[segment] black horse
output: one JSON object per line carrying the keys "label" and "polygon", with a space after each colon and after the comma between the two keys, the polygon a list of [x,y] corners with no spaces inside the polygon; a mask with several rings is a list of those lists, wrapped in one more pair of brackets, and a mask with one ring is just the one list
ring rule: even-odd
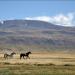
{"label": "black horse", "polygon": [[14,54],[15,54],[17,53],[13,52],[10,54],[5,53],[4,56],[5,59],[9,57],[11,57],[12,58]]}
{"label": "black horse", "polygon": [[21,53],[20,56],[20,60],[23,56],[23,60],[25,56],[27,60],[28,57],[30,60],[29,54],[31,54],[30,50],[29,52],[25,53]]}

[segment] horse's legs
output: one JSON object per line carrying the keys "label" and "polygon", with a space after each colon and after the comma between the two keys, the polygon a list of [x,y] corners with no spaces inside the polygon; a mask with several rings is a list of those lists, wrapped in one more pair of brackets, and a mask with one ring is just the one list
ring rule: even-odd
{"label": "horse's legs", "polygon": [[29,58],[30,60],[30,57]]}
{"label": "horse's legs", "polygon": [[20,55],[20,59],[22,58],[25,59],[23,58],[25,57]]}
{"label": "horse's legs", "polygon": [[31,59],[30,58],[29,56],[26,56],[26,60],[27,58]]}
{"label": "horse's legs", "polygon": [[7,58],[5,56],[7,55],[4,54],[4,58]]}
{"label": "horse's legs", "polygon": [[20,53],[20,58],[21,60],[22,56]]}
{"label": "horse's legs", "polygon": [[30,59],[29,55],[28,58]]}
{"label": "horse's legs", "polygon": [[7,57],[7,55],[5,53],[4,56],[5,60]]}
{"label": "horse's legs", "polygon": [[23,56],[20,56],[20,60],[22,57]]}
{"label": "horse's legs", "polygon": [[25,56],[23,56],[23,59],[25,59]]}

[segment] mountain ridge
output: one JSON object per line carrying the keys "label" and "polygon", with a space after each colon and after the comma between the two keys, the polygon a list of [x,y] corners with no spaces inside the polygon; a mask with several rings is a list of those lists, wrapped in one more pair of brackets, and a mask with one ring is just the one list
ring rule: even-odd
{"label": "mountain ridge", "polygon": [[41,21],[33,20],[5,20],[7,21],[3,21],[2,25],[0,22],[0,44],[3,45],[9,44],[12,45],[30,45],[28,46],[33,45],[44,47],[48,47],[51,48],[49,47],[58,48],[64,48],[62,49],[67,48],[65,49],[69,48],[67,49],[71,48],[74,49],[75,47],[75,28],[73,27],[67,27],[55,25],[51,23]]}

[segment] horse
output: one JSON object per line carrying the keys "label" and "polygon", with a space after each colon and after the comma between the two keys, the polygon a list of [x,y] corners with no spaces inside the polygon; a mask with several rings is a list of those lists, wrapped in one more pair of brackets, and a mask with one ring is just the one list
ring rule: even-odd
{"label": "horse", "polygon": [[5,59],[9,57],[11,57],[12,58],[14,54],[15,54],[17,53],[13,52],[10,54],[5,53],[4,56]]}
{"label": "horse", "polygon": [[23,60],[25,56],[27,60],[28,57],[30,60],[29,54],[31,54],[30,50],[29,52],[25,53],[21,53],[20,56],[20,60],[23,56]]}

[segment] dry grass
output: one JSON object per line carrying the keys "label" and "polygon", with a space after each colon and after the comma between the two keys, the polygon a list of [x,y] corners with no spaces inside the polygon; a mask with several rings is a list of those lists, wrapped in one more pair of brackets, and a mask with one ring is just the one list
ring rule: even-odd
{"label": "dry grass", "polygon": [[75,65],[75,55],[73,54],[68,53],[70,54],[67,53],[49,53],[45,52],[47,53],[33,53],[30,55],[30,59],[22,59],[20,60],[19,54],[13,55],[15,56],[11,59],[12,58],[5,59],[3,58],[3,54],[0,54],[0,63],[11,64],[47,64],[51,63],[56,65],[60,65],[69,64]]}
{"label": "dry grass", "polygon": [[50,53],[52,52],[48,53],[44,52],[46,53],[33,53],[30,55],[30,59],[22,59],[20,60],[19,54],[14,55],[14,56],[11,60],[10,58],[6,59],[3,58],[3,54],[0,54],[0,75],[75,75],[75,55],[70,53],[71,54],[65,53]]}

